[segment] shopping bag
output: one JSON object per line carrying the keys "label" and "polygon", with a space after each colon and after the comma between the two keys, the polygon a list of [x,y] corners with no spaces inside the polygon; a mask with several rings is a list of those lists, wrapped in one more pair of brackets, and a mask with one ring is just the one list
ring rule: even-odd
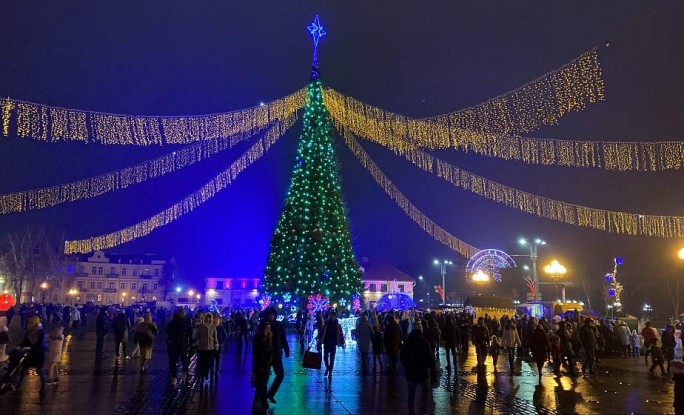
{"label": "shopping bag", "polygon": [[322,356],[320,352],[313,352],[310,350],[306,350],[304,353],[302,365],[304,368],[320,370],[322,361]]}

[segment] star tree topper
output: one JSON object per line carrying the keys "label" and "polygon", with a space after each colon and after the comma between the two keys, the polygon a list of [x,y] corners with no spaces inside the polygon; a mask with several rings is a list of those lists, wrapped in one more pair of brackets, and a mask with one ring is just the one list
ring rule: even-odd
{"label": "star tree topper", "polygon": [[314,47],[317,48],[319,41],[322,37],[327,35],[319,21],[319,17],[316,13],[314,20],[307,28],[311,34],[314,43]]}

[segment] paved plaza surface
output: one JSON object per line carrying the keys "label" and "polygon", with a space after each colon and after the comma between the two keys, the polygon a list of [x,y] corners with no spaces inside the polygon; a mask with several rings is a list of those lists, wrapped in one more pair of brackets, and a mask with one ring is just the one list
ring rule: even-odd
{"label": "paved plaza surface", "polygon": [[[186,382],[171,387],[168,379],[165,340],[161,334],[156,340],[152,362],[146,374],[139,373],[137,359],[117,361],[113,355],[113,337],[109,335],[105,344],[110,358],[96,362],[94,334],[76,330],[65,341],[59,385],[49,386],[44,394],[39,393],[39,378],[31,372],[21,391],[0,395],[0,413],[5,414],[181,414],[249,414],[254,389],[250,387],[251,349],[247,346],[240,353],[232,342],[223,353],[218,377],[205,385],[197,384],[192,377]],[[488,358],[486,374],[474,371],[475,357],[471,355],[461,362],[456,373],[441,372],[439,387],[432,390],[429,414],[531,414],[578,413],[623,414],[634,413],[655,414],[672,413],[672,382],[650,377],[643,359],[604,359],[596,378],[577,378],[574,384],[568,376],[558,379],[547,368],[539,386],[536,371],[525,361],[520,362],[520,375],[510,376],[506,356],[500,356],[496,374]],[[355,347],[339,350],[332,379],[323,376],[321,372],[301,368],[301,349],[291,336],[292,357],[284,359],[286,376],[272,408],[274,414],[406,414],[406,384],[402,374],[392,376],[386,373],[362,377]]]}

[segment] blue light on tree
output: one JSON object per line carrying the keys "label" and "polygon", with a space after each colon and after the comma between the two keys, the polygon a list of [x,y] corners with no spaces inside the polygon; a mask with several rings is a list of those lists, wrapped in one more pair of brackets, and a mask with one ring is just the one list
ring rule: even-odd
{"label": "blue light on tree", "polygon": [[613,289],[609,289],[608,292],[609,296],[614,297],[615,295],[615,290]]}
{"label": "blue light on tree", "polygon": [[605,279],[608,283],[612,283],[613,281],[613,275],[610,273],[609,273],[605,275]]}
{"label": "blue light on tree", "polygon": [[291,294],[289,293],[284,293],[283,296],[283,300],[285,303],[289,303],[291,300]]}
{"label": "blue light on tree", "polygon": [[386,294],[381,297],[380,298],[375,305],[376,311],[385,311],[393,309],[393,310],[398,309],[404,311],[411,309],[416,307],[414,302],[412,298],[408,295],[403,293],[394,293],[392,294]]}
{"label": "blue light on tree", "polygon": [[616,257],[615,260],[615,264],[618,265],[623,265],[624,263],[624,259],[621,257]]}
{"label": "blue light on tree", "polygon": [[317,49],[319,40],[326,35],[326,33],[319,21],[319,17],[316,13],[314,21],[309,25],[307,27],[313,39],[314,44]]}

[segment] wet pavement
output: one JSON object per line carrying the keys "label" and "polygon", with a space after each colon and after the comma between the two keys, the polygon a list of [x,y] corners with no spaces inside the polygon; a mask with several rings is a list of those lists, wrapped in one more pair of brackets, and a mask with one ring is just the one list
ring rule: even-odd
{"label": "wet pavement", "polygon": [[[250,385],[251,352],[249,346],[238,352],[235,344],[230,344],[223,353],[218,377],[206,385],[195,383],[193,377],[172,387],[168,380],[164,338],[159,336],[155,345],[152,362],[146,373],[139,373],[137,359],[115,361],[113,354],[114,340],[108,336],[105,346],[110,358],[96,362],[94,333],[77,332],[67,339],[64,350],[59,385],[49,386],[44,394],[39,393],[39,378],[31,372],[21,391],[0,395],[0,411],[4,414],[200,414],[249,414],[253,390]],[[577,378],[574,383],[569,377],[557,378],[546,367],[540,386],[536,372],[527,361],[518,361],[519,375],[510,376],[506,354],[500,356],[496,374],[489,358],[486,371],[482,373],[473,370],[476,358],[472,355],[460,362],[458,371],[449,373],[442,371],[438,388],[433,389],[428,407],[433,414],[534,414],[576,413],[583,414],[655,414],[672,413],[672,382],[650,377],[643,359],[616,358],[603,360],[596,378]],[[333,378],[329,380],[320,372],[301,368],[301,348],[292,341],[293,356],[285,359],[286,377],[276,397],[278,403],[272,406],[274,414],[407,414],[405,381],[402,375],[391,376],[387,373],[361,376],[359,359],[353,347],[338,350]]]}

